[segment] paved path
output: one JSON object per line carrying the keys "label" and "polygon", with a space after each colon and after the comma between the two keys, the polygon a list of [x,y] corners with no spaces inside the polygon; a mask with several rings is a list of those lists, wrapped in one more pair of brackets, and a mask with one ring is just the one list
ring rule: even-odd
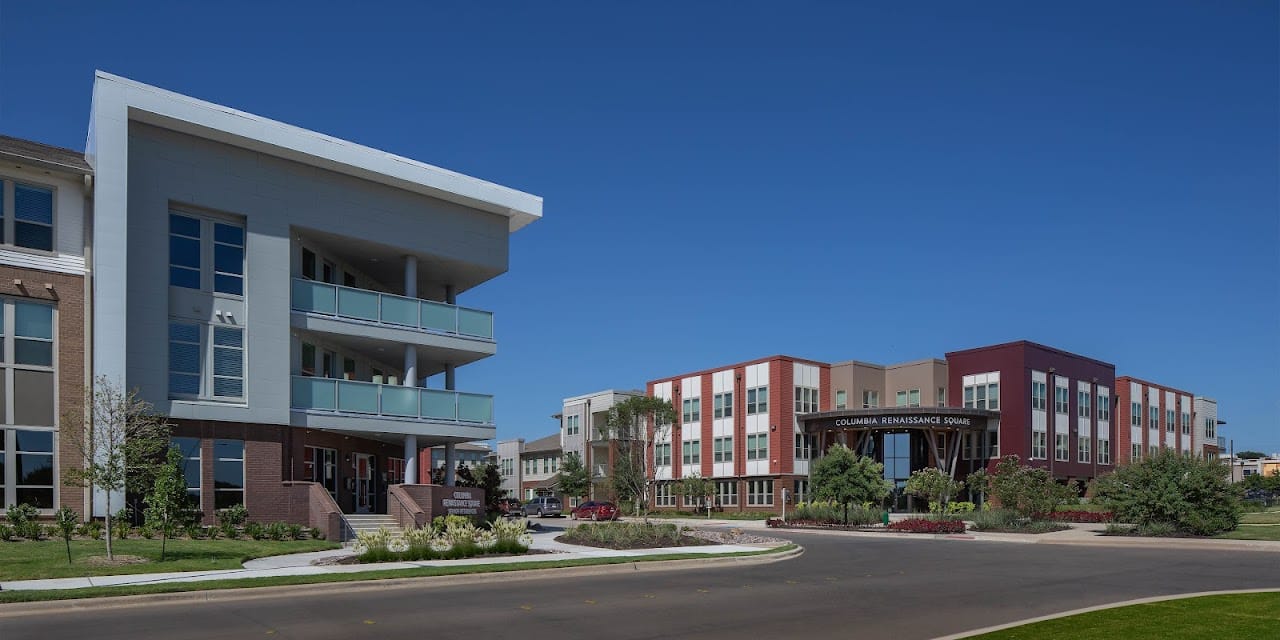
{"label": "paved path", "polygon": [[9,640],[92,637],[96,640],[132,640],[178,636],[194,640],[264,637],[311,638],[473,637],[526,639],[531,637],[636,639],[673,638],[796,638],[923,639],[1057,612],[1144,597],[1209,590],[1280,587],[1280,558],[1274,552],[1001,543],[968,539],[889,538],[785,532],[807,549],[802,555],[782,562],[748,565],[715,565],[680,571],[543,572],[404,581],[395,584],[359,583],[217,593],[206,602],[190,598],[175,602],[135,601],[131,606],[100,607],[90,603],[61,603],[57,613],[0,608],[0,639]]}

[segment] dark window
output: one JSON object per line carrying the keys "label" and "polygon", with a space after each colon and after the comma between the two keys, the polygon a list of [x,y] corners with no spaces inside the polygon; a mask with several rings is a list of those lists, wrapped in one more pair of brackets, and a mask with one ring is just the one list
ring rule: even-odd
{"label": "dark window", "polygon": [[19,184],[15,184],[14,195],[14,245],[48,251],[53,250],[53,191],[49,189]]}

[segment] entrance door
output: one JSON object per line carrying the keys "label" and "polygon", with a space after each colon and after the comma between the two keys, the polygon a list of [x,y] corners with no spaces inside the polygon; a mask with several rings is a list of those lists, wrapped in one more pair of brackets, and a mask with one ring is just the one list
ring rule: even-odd
{"label": "entrance door", "polygon": [[356,453],[354,457],[355,475],[355,513],[371,513],[374,509],[374,478],[375,468],[373,455]]}

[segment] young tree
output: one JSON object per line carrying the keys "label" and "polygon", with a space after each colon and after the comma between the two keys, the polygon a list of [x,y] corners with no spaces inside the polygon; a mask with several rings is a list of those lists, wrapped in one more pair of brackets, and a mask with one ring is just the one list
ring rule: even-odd
{"label": "young tree", "polygon": [[67,559],[70,565],[72,561],[70,542],[80,522],[80,518],[78,514],[68,506],[62,506],[54,515],[55,527],[66,546]]}
{"label": "young tree", "polygon": [[837,444],[828,449],[824,456],[811,462],[811,493],[817,500],[832,500],[844,506],[844,523],[848,524],[849,504],[881,501],[892,491],[892,484],[883,478],[883,465],[868,457],[861,457],[843,444]]}
{"label": "young tree", "polygon": [[485,493],[486,510],[496,513],[499,509],[499,501],[503,492],[501,488],[502,478],[498,465],[490,461],[477,468],[473,474],[476,487],[482,489]]}
{"label": "young tree", "polygon": [[708,519],[710,518],[712,501],[715,491],[715,482],[710,478],[705,478],[695,473],[681,479],[678,484],[681,495],[701,501],[706,506]]}
{"label": "young tree", "polygon": [[918,497],[924,498],[928,501],[930,512],[945,513],[947,505],[951,499],[964,485],[957,481],[952,480],[950,476],[935,467],[931,467],[913,472],[907,482],[905,488],[907,492]]}
{"label": "young tree", "polygon": [[649,443],[661,438],[667,432],[674,421],[674,409],[669,401],[653,397],[642,396],[629,398],[610,407],[603,431],[607,438],[612,440],[617,452],[611,478],[612,487],[619,500],[633,500],[637,517],[646,494],[647,481],[650,474],[648,461]]}
{"label": "young tree", "polygon": [[580,456],[577,452],[568,452],[560,466],[558,486],[562,495],[571,498],[579,498],[584,497],[588,494],[591,483],[591,477]]}
{"label": "young tree", "polygon": [[1114,511],[1117,519],[1142,526],[1157,523],[1173,524],[1179,531],[1196,535],[1212,535],[1234,529],[1239,523],[1241,512],[1238,489],[1228,481],[1229,468],[1217,460],[1207,460],[1172,450],[1163,450],[1099,478],[1095,485],[1095,498]]}
{"label": "young tree", "polygon": [[191,497],[188,491],[184,469],[185,461],[179,449],[175,447],[168,450],[165,463],[157,470],[151,491],[144,497],[146,524],[161,532],[162,539],[161,562],[165,560],[167,540],[192,521]]}
{"label": "young tree", "polygon": [[1057,483],[1048,471],[1044,469],[1021,465],[1018,455],[1010,455],[1001,459],[997,464],[993,473],[988,476],[990,494],[997,499],[1002,507],[1016,511],[1023,517],[1034,518],[1045,516],[1052,513],[1058,506],[1075,498],[1078,494],[1078,485],[1074,480],[1065,485]]}
{"label": "young tree", "polygon": [[976,494],[978,498],[977,502],[980,505],[984,504],[988,486],[988,475],[985,469],[979,469],[966,476],[965,483],[971,494]]}
{"label": "young tree", "polygon": [[107,559],[112,560],[112,531],[113,497],[129,489],[145,491],[151,483],[155,469],[169,445],[171,427],[163,416],[155,413],[151,404],[141,399],[136,390],[125,391],[105,376],[100,376],[88,392],[83,410],[69,412],[63,416],[63,437],[71,443],[83,464],[82,468],[66,469],[63,474],[63,483],[103,493],[105,497],[104,507]]}

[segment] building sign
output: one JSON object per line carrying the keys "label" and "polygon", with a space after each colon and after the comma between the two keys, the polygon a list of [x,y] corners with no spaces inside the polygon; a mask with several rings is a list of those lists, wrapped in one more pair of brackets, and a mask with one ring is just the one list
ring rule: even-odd
{"label": "building sign", "polygon": [[475,516],[485,514],[485,493],[482,489],[458,487],[436,487],[434,492],[436,497],[436,504],[432,514],[437,515],[447,514],[452,515]]}
{"label": "building sign", "polygon": [[931,415],[913,415],[905,416],[880,415],[876,416],[867,416],[836,418],[833,427],[881,427],[904,426],[972,426],[974,420],[970,417],[966,417]]}
{"label": "building sign", "polygon": [[837,412],[834,416],[829,413],[820,417],[802,418],[806,432],[810,433],[826,430],[894,429],[931,428],[973,430],[986,429],[989,418],[999,416],[994,412],[959,409],[922,410],[921,408],[890,408],[877,410],[862,409]]}

